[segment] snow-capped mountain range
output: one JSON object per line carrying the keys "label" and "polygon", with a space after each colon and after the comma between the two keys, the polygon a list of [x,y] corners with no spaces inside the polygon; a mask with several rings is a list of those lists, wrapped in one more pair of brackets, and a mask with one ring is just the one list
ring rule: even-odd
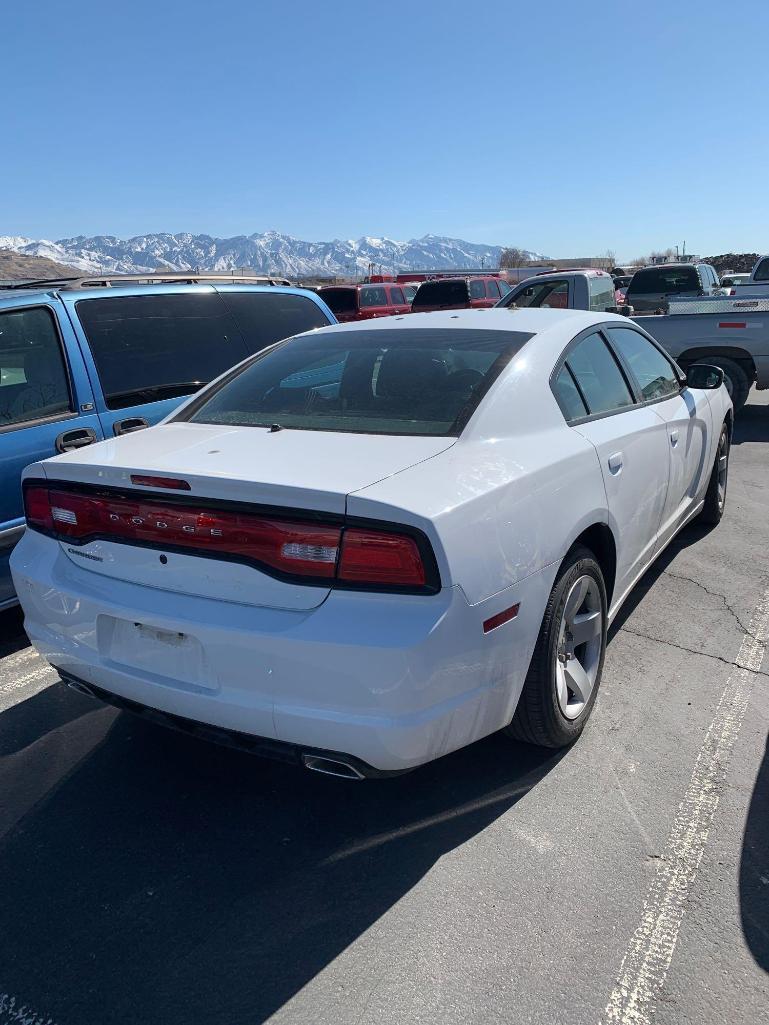
{"label": "snow-capped mountain range", "polygon": [[[25,255],[45,257],[87,272],[142,273],[160,270],[228,271],[241,268],[298,279],[311,276],[340,276],[368,273],[370,263],[383,272],[417,270],[497,267],[503,247],[471,243],[463,240],[430,235],[404,242],[386,238],[364,237],[357,240],[336,240],[329,242],[308,242],[273,231],[217,239],[204,234],[150,234],[121,239],[114,236],[76,237],[52,241],[31,239],[19,236],[0,236],[0,249],[9,249]],[[540,259],[539,254],[525,251],[529,259]]]}

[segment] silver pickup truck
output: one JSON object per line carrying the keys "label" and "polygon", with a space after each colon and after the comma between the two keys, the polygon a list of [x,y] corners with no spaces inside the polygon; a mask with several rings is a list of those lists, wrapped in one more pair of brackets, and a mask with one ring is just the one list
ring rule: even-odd
{"label": "silver pickup truck", "polygon": [[769,255],[759,257],[748,279],[744,281],[733,283],[734,296],[739,298],[762,297],[769,299]]}
{"label": "silver pickup truck", "polygon": [[[723,369],[726,383],[736,411],[744,405],[752,384],[759,389],[769,388],[769,297],[741,297],[741,293],[733,296],[708,296],[668,300],[668,313],[651,312],[631,317],[670,353],[684,370],[695,362],[712,362]],[[631,312],[629,307],[615,306],[614,293],[607,290],[607,274],[594,270],[551,272],[527,279],[514,287],[500,302],[500,306],[531,306]]]}

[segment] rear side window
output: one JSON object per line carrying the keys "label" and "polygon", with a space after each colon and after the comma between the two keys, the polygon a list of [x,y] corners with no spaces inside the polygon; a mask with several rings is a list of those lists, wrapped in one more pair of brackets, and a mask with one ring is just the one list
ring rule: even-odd
{"label": "rear side window", "polygon": [[363,308],[388,305],[387,295],[385,289],[380,287],[367,287],[360,290],[360,307]]}
{"label": "rear side window", "polygon": [[51,311],[43,306],[0,313],[0,429],[66,413],[72,410],[67,372],[56,325]]}
{"label": "rear side window", "polygon": [[474,279],[469,282],[469,293],[471,298],[476,299],[482,299],[486,297],[485,284],[482,280]]}
{"label": "rear side window", "polygon": [[614,357],[599,334],[592,334],[579,342],[568,355],[566,364],[571,372],[591,415],[616,411],[632,405],[634,401],[627,383]]}
{"label": "rear side window", "polygon": [[588,277],[589,301],[589,310],[594,311],[605,312],[615,307],[616,303],[614,291],[614,283],[611,277],[595,276]]}
{"label": "rear side window", "polygon": [[568,366],[564,365],[553,383],[553,390],[557,401],[565,418],[570,421],[586,416],[588,412],[573,378]]}
{"label": "rear side window", "polygon": [[278,291],[264,292],[245,292],[225,291],[220,293],[223,301],[232,314],[239,328],[249,354],[255,353],[283,338],[328,325],[330,321],[317,304],[307,297]]}
{"label": "rear side window", "polygon": [[692,267],[659,268],[651,267],[640,270],[635,273],[628,288],[628,295],[663,294],[674,294],[686,291],[696,292],[701,288],[696,268]]}
{"label": "rear side window", "polygon": [[141,403],[190,394],[244,358],[248,353],[237,325],[219,294],[211,292],[110,297],[80,300],[75,306],[93,356],[108,409],[118,409]]}
{"label": "rear side window", "polygon": [[404,329],[326,333],[321,337],[310,334],[290,340],[258,356],[221,385],[198,397],[177,419],[214,424],[265,427],[276,424],[284,428],[378,434],[415,435],[458,435],[491,383],[531,335],[522,332]]}
{"label": "rear side window", "polygon": [[358,311],[357,298],[357,289],[350,287],[346,288],[324,288],[319,291],[319,296],[329,307],[335,315],[354,313]]}
{"label": "rear side window", "polygon": [[432,281],[423,283],[419,288],[412,304],[414,309],[425,306],[460,305],[469,302],[469,293],[467,281],[461,280],[442,280],[440,281]]}
{"label": "rear side window", "polygon": [[680,387],[672,364],[652,343],[638,332],[628,328],[611,328],[607,332],[613,345],[625,361],[638,384],[645,401],[664,399],[671,395],[679,393]]}
{"label": "rear side window", "polygon": [[769,257],[768,257],[761,260],[761,261],[756,268],[754,276],[754,281],[769,281]]}
{"label": "rear side window", "polygon": [[392,304],[397,305],[404,305],[405,303],[404,295],[400,288],[394,287],[390,289],[390,299]]}

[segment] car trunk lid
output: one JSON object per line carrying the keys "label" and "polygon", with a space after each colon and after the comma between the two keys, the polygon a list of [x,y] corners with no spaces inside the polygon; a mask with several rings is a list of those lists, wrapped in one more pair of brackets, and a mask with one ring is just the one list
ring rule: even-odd
{"label": "car trunk lid", "polygon": [[[314,608],[324,600],[331,586],[324,577],[292,579],[285,562],[272,566],[242,555],[244,532],[257,528],[281,531],[276,543],[309,558],[333,560],[333,533],[343,523],[347,495],[442,452],[454,443],[454,437],[411,437],[172,423],[65,454],[44,464],[49,481],[62,482],[62,490],[98,496],[97,522],[125,533],[117,540],[106,534],[83,541],[60,540],[64,552],[82,569],[121,580],[224,601],[300,610]],[[334,567],[316,567],[321,575]]]}

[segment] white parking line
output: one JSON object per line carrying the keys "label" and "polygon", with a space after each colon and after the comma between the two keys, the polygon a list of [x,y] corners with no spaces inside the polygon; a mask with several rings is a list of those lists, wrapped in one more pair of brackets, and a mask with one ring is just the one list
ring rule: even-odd
{"label": "white parking line", "polygon": [[736,667],[729,676],[714,717],[698,755],[688,788],[679,808],[647,896],[640,922],[629,944],[602,1019],[602,1024],[649,1025],[654,1009],[654,1002],[670,967],[689,894],[704,852],[713,818],[727,771],[730,755],[744,718],[751,689],[763,662],[769,638],[769,592],[767,588],[759,602],[735,660]]}

